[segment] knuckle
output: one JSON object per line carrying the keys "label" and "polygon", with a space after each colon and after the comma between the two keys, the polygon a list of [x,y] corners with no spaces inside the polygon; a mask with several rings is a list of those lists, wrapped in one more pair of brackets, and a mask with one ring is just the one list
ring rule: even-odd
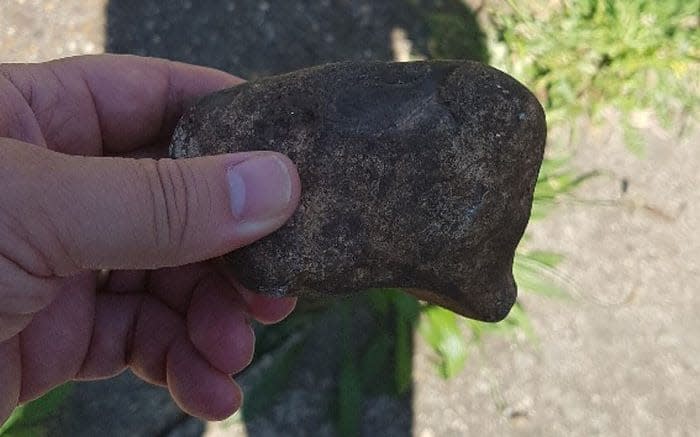
{"label": "knuckle", "polygon": [[25,315],[35,313],[47,307],[61,290],[58,282],[50,278],[37,277],[27,272],[8,257],[0,254],[0,299],[4,304],[1,313],[8,314]]}
{"label": "knuckle", "polygon": [[5,314],[0,314],[0,343],[6,341],[20,333],[27,327],[33,318],[33,314],[15,314],[11,315]]}
{"label": "knuckle", "polygon": [[166,159],[161,160],[148,160],[147,167],[147,174],[152,213],[152,225],[155,247],[175,255],[185,243],[189,222],[188,218],[191,200],[188,189],[188,182],[184,166],[177,161]]}

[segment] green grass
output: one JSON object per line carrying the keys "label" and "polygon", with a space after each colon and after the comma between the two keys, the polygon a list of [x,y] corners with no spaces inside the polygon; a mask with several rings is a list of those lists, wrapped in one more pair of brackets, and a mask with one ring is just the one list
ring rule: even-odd
{"label": "green grass", "polygon": [[696,114],[700,103],[700,31],[698,27],[700,0],[594,0],[564,1],[562,6],[543,15],[541,2],[509,0],[510,12],[494,11],[489,15],[488,30],[493,64],[513,75],[531,88],[544,104],[550,125],[568,124],[580,116],[587,116],[594,122],[602,122],[606,109],[620,112],[621,128],[630,150],[639,156],[644,154],[644,141],[633,118],[641,111],[651,112],[667,129],[678,116],[688,118]]}
{"label": "green grass", "polygon": [[0,437],[49,437],[49,432],[46,426],[47,422],[54,418],[61,405],[69,394],[71,389],[70,385],[66,384],[55,389],[38,399],[22,406],[16,409],[11,416],[0,428]]}

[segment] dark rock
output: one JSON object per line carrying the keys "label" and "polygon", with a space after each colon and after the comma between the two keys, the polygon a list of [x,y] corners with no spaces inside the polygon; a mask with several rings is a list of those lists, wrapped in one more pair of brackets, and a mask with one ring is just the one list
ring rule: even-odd
{"label": "dark rock", "polygon": [[244,286],[278,295],[341,294],[372,288],[397,287],[466,316],[491,322],[505,317],[515,300],[516,289],[512,274],[512,257],[529,218],[534,186],[543,154],[546,126],[542,108],[530,92],[508,75],[480,64],[466,61],[436,61],[397,64],[377,62],[332,64],[251,82],[205,97],[184,114],[175,132],[170,152],[173,157],[187,157],[248,150],[275,150],[288,155],[298,166],[303,188],[301,205],[289,222],[273,235],[224,257]]}

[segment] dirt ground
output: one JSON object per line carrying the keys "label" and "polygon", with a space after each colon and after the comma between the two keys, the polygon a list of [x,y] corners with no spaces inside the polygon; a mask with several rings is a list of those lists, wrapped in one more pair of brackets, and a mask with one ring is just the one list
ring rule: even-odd
{"label": "dirt ground", "polygon": [[[631,155],[609,128],[588,130],[574,161],[581,170],[599,169],[610,173],[586,185],[577,196],[593,200],[617,200],[613,206],[566,205],[562,210],[532,228],[534,246],[567,254],[561,273],[574,295],[571,301],[558,301],[525,294],[520,297],[532,318],[539,340],[538,345],[497,340],[488,343],[456,381],[441,382],[434,377],[424,353],[416,356],[415,430],[419,436],[468,435],[591,435],[695,436],[700,430],[700,346],[700,331],[700,287],[700,236],[696,230],[700,223],[697,188],[700,183],[699,130],[681,142],[665,136],[658,129],[648,128],[648,159],[641,160]],[[623,178],[629,184],[626,194],[620,193]]]}
{"label": "dirt ground", "polygon": [[[583,171],[597,169],[604,174],[584,186],[576,195],[585,201],[566,203],[557,213],[531,227],[531,247],[556,251],[567,255],[559,277],[573,293],[570,300],[554,300],[526,294],[520,297],[534,323],[538,342],[491,337],[471,356],[466,370],[454,380],[442,381],[432,367],[430,353],[418,338],[414,367],[414,386],[408,427],[398,428],[419,437],[476,435],[691,436],[700,434],[700,232],[700,194],[700,128],[689,126],[682,141],[651,123],[646,124],[647,157],[641,160],[625,150],[612,115],[606,127],[586,127],[576,143],[574,165]],[[192,1],[170,2],[170,9],[158,6],[167,2],[86,0],[2,0],[0,7],[0,61],[39,61],[72,54],[97,53],[110,49],[187,58],[207,41],[196,43],[197,26],[182,34],[179,41],[168,25],[174,14],[193,17],[189,24],[206,27],[206,11],[191,12]],[[85,383],[74,400],[86,416],[71,425],[78,435],[94,435],[95,425],[85,422],[87,416],[111,425],[103,435],[118,435],[119,423],[100,416],[111,410],[130,417],[139,435],[201,435],[205,427],[180,415],[162,391],[146,388],[126,376],[114,382]],[[372,8],[370,1],[344,2],[370,37],[394,25],[392,6]],[[392,51],[370,42],[360,51],[352,47],[333,49],[333,41],[342,38],[342,30],[320,26],[319,35],[336,57],[387,57]],[[366,415],[379,423],[365,429],[367,434],[390,430],[391,418],[400,417],[402,405],[378,399]],[[278,30],[264,21],[265,11],[277,2],[203,1],[233,11],[248,3],[261,10],[262,27],[273,37]],[[209,62],[231,69],[244,63],[252,48],[239,53]],[[245,427],[240,423],[228,428],[209,426],[209,435],[244,435]],[[127,396],[94,406],[91,417],[87,406],[107,390]],[[127,11],[139,10],[149,18],[136,23]],[[255,435],[275,435],[276,427],[261,427]],[[311,8],[317,11],[335,2],[326,0]],[[415,22],[415,32],[419,35],[425,23]],[[295,53],[291,53],[284,66],[292,65]],[[326,422],[317,430],[331,433]],[[296,45],[298,50],[311,50],[306,44]],[[118,21],[129,24],[113,29]],[[247,35],[237,35],[239,45]],[[386,34],[378,40],[390,42]],[[171,48],[162,49],[164,39]],[[312,14],[305,8],[298,14]],[[311,63],[313,55],[302,59]]]}

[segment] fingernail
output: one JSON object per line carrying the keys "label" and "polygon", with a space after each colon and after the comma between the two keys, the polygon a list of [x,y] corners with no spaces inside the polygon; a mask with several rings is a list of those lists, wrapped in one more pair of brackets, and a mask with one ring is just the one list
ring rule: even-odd
{"label": "fingernail", "polygon": [[292,181],[287,165],[278,157],[274,155],[263,155],[258,157],[254,157],[240,163],[228,169],[227,178],[230,190],[230,200],[232,213],[238,221],[259,221],[273,218],[283,214],[291,201],[292,189]]}

